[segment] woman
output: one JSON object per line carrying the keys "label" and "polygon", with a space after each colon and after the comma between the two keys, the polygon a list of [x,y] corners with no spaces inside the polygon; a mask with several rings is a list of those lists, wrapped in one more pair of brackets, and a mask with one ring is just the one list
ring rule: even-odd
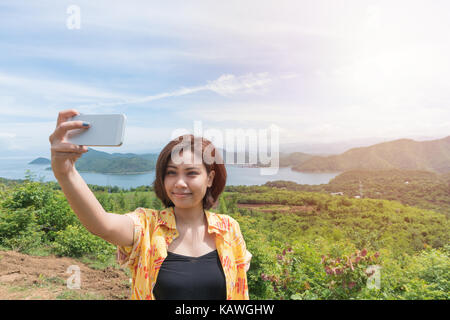
{"label": "woman", "polygon": [[[77,159],[88,151],[87,147],[71,144],[66,141],[66,135],[69,130],[82,128],[89,129],[80,121],[66,121],[79,113],[75,110],[66,110],[59,113],[56,129],[50,136],[52,167],[54,174],[67,198],[70,205],[82,224],[92,233],[117,246],[119,263],[130,268],[132,276],[132,299],[249,299],[246,273],[249,267],[251,255],[247,250],[239,225],[232,217],[208,211],[216,202],[226,184],[226,171],[223,161],[205,161],[204,154],[208,149],[213,159],[220,159],[213,145],[208,140],[187,135],[171,141],[161,152],[158,158],[154,186],[155,193],[165,206],[163,210],[138,208],[133,212],[123,215],[106,212],[77,171],[74,165]],[[196,160],[196,156],[200,157],[200,163]],[[201,148],[194,147],[196,142]]]}

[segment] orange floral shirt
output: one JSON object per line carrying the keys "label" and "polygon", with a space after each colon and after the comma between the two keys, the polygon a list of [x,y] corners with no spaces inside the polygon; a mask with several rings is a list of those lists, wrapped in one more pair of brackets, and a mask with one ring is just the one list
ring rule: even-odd
{"label": "orange floral shirt", "polygon": [[[131,300],[154,300],[153,289],[155,285],[161,265],[167,256],[167,249],[172,240],[179,235],[176,226],[174,208],[170,207],[162,210],[138,208],[133,212],[125,214],[134,221],[134,239],[133,246],[117,246],[117,260],[121,267],[129,267],[132,275]],[[208,223],[208,233],[215,233],[215,243],[225,276],[226,282],[227,300],[249,300],[247,277],[246,272],[249,266],[251,255],[248,251],[237,221],[228,215],[219,214],[205,210]]]}

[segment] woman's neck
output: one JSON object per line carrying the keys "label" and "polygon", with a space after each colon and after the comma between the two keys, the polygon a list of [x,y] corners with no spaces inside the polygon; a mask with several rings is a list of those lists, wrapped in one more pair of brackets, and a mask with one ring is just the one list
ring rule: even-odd
{"label": "woman's neck", "polygon": [[174,207],[174,211],[175,215],[176,223],[177,226],[186,226],[193,227],[200,226],[207,223],[206,217],[204,212],[203,207],[184,208]]}

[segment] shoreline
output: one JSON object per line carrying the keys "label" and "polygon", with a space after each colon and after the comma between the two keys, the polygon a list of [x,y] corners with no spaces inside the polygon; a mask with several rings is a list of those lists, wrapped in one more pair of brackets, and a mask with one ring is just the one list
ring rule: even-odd
{"label": "shoreline", "polygon": [[133,172],[115,173],[102,172],[92,171],[83,171],[77,170],[78,172],[89,173],[107,174],[112,175],[131,175],[142,174],[146,174],[155,171],[155,170],[148,171],[142,172]]}

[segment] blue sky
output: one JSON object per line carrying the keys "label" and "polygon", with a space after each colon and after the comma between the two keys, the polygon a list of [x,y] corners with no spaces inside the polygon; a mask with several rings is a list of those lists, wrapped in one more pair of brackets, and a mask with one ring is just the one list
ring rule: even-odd
{"label": "blue sky", "polygon": [[[124,146],[117,148],[97,148],[109,152],[143,152],[160,148],[169,141],[174,130],[182,128],[192,132],[195,120],[201,121],[204,129],[267,129],[272,123],[280,128],[280,143],[328,143],[361,139],[442,138],[450,134],[450,40],[449,3],[445,1],[276,1],[34,1],[3,0],[0,4],[0,155],[50,155],[48,137],[54,129],[58,112],[72,107],[83,113],[125,113],[128,119]],[[68,29],[69,5],[76,5],[80,10],[80,29]]]}

